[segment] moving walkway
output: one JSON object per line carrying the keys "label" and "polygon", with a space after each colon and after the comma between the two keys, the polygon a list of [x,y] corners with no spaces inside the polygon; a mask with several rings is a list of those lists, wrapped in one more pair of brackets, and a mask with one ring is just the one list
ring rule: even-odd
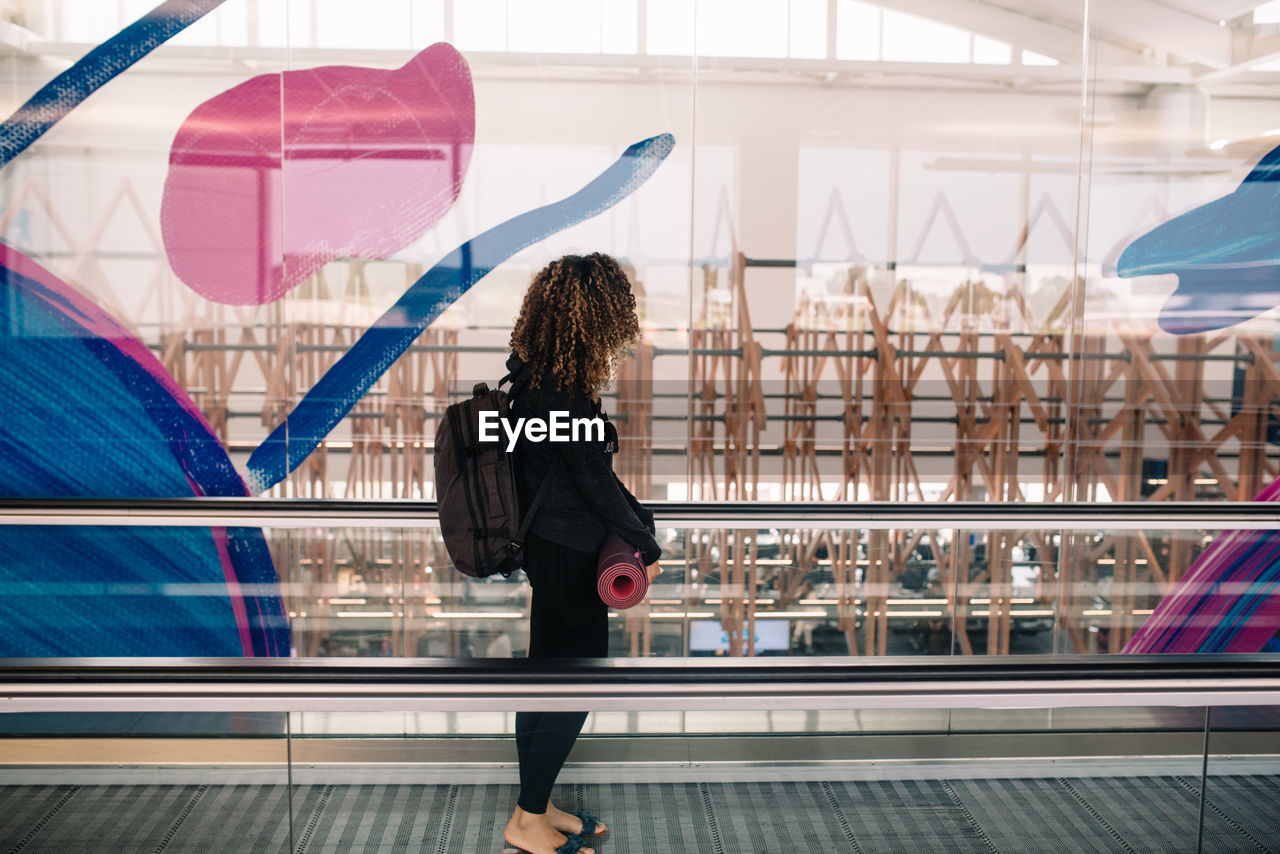
{"label": "moving walkway", "polygon": [[[554,798],[602,814],[615,832],[598,851],[1200,851],[1277,851],[1280,826],[1280,655],[1094,655],[1076,651],[1042,655],[797,656],[627,657],[548,664],[510,657],[29,657],[0,659],[0,851],[501,851],[501,827],[515,797],[514,709],[593,710]],[[940,528],[1053,531],[1057,541],[1101,527],[1134,531],[1275,530],[1277,520],[1254,506],[1225,507],[1195,516],[1166,508],[1108,509],[1107,518],[1062,508],[930,508],[911,519],[895,508],[844,508],[844,516],[764,506],[748,519],[752,530]],[[430,530],[430,514],[398,508],[245,503],[55,503],[0,506],[0,524],[189,526],[254,524],[298,538],[329,536],[330,529]],[[688,646],[701,613],[721,614],[725,587],[662,596],[680,602],[652,610],[682,612],[659,623]],[[486,599],[439,588],[441,606],[474,609],[476,622],[523,605],[519,580],[484,584],[502,594]],[[741,509],[663,507],[661,523],[674,528],[742,530]],[[971,588],[950,599],[952,625],[983,596]],[[839,607],[810,604],[812,621],[837,624]],[[783,610],[756,590],[757,613]],[[390,610],[384,600],[340,607]],[[620,640],[627,640],[626,614],[618,616]]]}

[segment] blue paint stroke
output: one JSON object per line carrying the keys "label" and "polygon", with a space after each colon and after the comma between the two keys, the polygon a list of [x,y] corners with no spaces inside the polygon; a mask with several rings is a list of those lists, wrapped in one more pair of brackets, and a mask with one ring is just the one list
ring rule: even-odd
{"label": "blue paint stroke", "polygon": [[1120,256],[1116,271],[1121,278],[1176,273],[1179,285],[1162,308],[1158,322],[1163,329],[1177,335],[1195,334],[1231,326],[1258,316],[1280,304],[1280,146],[1268,152],[1233,193],[1181,214],[1132,241]]}
{"label": "blue paint stroke", "polygon": [[92,50],[40,89],[0,125],[0,168],[12,161],[90,95],[162,44],[221,4],[225,0],[167,0]]}
{"label": "blue paint stroke", "polygon": [[[248,494],[220,442],[191,401],[148,349],[103,311],[22,254],[0,244],[0,401],[0,496],[136,498]],[[261,530],[255,528],[103,526],[0,526],[0,656],[288,656],[289,629],[271,556]]]}
{"label": "blue paint stroke", "polygon": [[602,173],[570,197],[516,216],[490,229],[452,251],[416,281],[325,374],[249,458],[247,483],[255,495],[278,483],[296,468],[343,418],[430,323],[480,279],[517,252],[560,231],[602,213],[636,190],[654,173],[675,146],[672,134],[661,134],[632,145]]}

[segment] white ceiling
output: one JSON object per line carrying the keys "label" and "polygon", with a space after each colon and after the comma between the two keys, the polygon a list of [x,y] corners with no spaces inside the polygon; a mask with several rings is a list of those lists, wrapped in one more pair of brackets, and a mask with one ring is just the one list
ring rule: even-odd
{"label": "white ceiling", "polygon": [[1249,13],[1258,6],[1263,5],[1264,0],[1160,0],[1163,4],[1178,8],[1190,13],[1213,21],[1230,20]]}
{"label": "white ceiling", "polygon": [[[1240,61],[1232,49],[1237,30],[1219,25],[1219,20],[1233,20],[1264,4],[1264,0],[1091,0],[1088,4],[1089,25],[1104,50],[1101,61],[1117,64],[1145,64],[1150,62],[1203,65],[1210,69],[1224,69]],[[1087,0],[873,0],[878,4],[942,21],[1066,61],[1078,56]]]}

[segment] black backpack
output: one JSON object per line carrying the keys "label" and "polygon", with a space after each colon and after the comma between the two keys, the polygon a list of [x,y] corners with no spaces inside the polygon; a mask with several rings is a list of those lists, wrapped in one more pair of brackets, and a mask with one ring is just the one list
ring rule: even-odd
{"label": "black backpack", "polygon": [[482,579],[500,572],[505,578],[521,567],[524,537],[543,497],[549,478],[543,480],[529,508],[522,513],[512,454],[507,451],[506,435],[499,428],[499,441],[479,442],[480,413],[493,410],[503,420],[509,415],[509,394],[500,387],[510,379],[512,396],[528,382],[531,369],[526,364],[517,373],[504,376],[493,391],[483,382],[475,384],[471,399],[447,407],[437,430],[433,455],[439,522],[445,547],[456,568],[465,575]]}

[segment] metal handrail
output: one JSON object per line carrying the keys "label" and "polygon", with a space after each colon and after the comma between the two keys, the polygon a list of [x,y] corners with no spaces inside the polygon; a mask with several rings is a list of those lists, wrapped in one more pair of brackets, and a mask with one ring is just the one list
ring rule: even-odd
{"label": "metal handrail", "polygon": [[732,658],[708,664],[696,659],[573,659],[556,661],[497,659],[0,659],[0,712],[105,711],[351,711],[672,710],[812,710],[817,709],[1154,707],[1280,705],[1280,655],[1147,656],[1024,656],[933,660],[902,658],[751,661]]}
{"label": "metal handrail", "polygon": [[[1243,530],[1280,528],[1280,503],[1246,502],[1128,502],[1102,503],[952,502],[927,504],[911,502],[701,502],[646,501],[661,526],[681,528],[857,528],[861,529],[978,528],[989,530],[1072,529],[1125,530]],[[436,502],[407,499],[393,500],[199,497],[163,499],[0,498],[0,525],[237,526],[285,528],[327,527],[434,528],[439,526]]]}

